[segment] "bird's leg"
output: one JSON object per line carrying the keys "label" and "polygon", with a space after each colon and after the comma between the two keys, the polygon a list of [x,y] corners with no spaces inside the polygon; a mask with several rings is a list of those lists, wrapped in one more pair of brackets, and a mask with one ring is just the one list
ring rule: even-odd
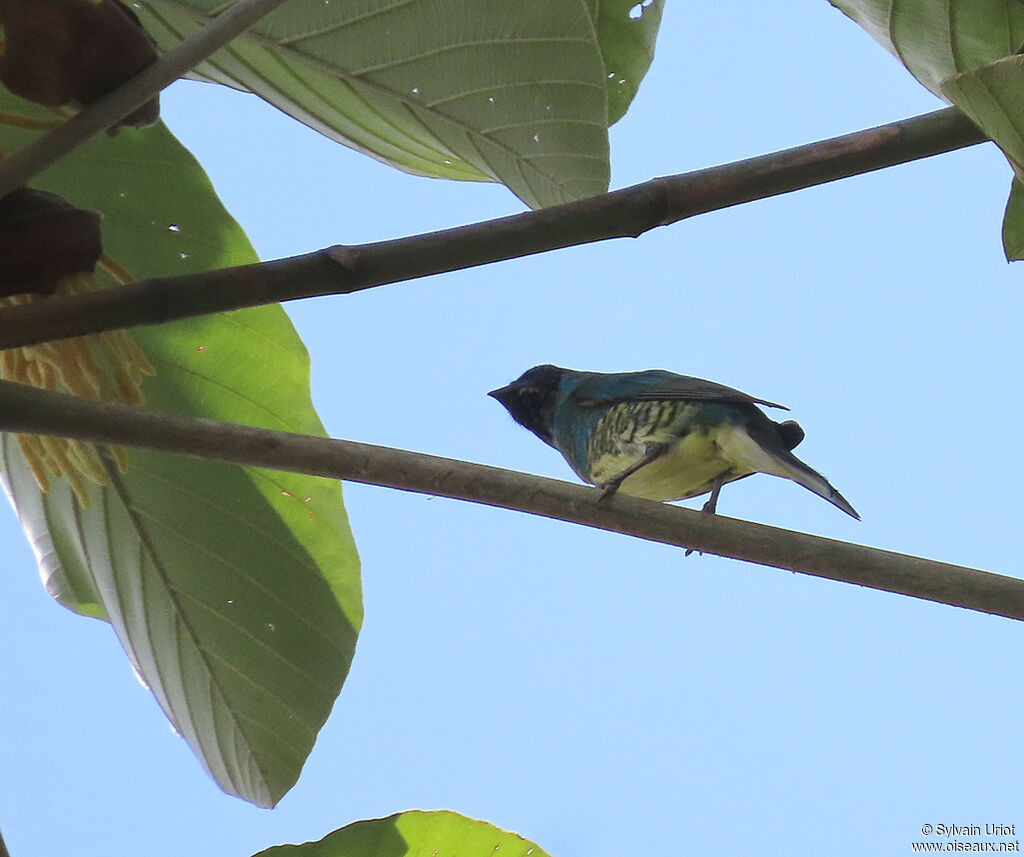
{"label": "bird's leg", "polygon": [[712,514],[716,512],[717,503],[721,489],[725,482],[724,478],[725,474],[721,474],[713,479],[713,484],[710,496],[708,500],[702,508],[702,512]]}
{"label": "bird's leg", "polygon": [[616,492],[626,478],[657,459],[666,451],[667,445],[653,443],[648,445],[642,458],[614,477],[596,486],[602,490],[598,502],[605,500]]}
{"label": "bird's leg", "polygon": [[[714,478],[711,491],[711,495],[705,504],[702,509],[702,513],[710,514],[714,514],[716,510],[718,498],[722,487],[725,481],[725,473]],[[687,557],[695,552],[696,548],[688,548],[683,556]]]}

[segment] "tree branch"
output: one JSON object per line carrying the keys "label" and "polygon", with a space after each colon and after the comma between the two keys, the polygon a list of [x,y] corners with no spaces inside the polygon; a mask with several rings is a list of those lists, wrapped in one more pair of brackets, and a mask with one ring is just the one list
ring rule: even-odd
{"label": "tree branch", "polygon": [[50,165],[150,100],[155,95],[243,32],[286,0],[239,0],[183,42],[100,99],[67,121],[0,161],[0,197],[25,184]]}
{"label": "tree branch", "polygon": [[427,234],[358,246],[329,248],[311,254],[259,264],[146,281],[93,294],[34,302],[0,311],[0,349],[143,324],[155,324],[232,309],[330,294],[346,294],[372,287],[617,237],[636,237],[650,229],[700,214],[984,142],[986,138],[959,110],[948,109],[784,151],[680,175],[661,178],[585,200]]}
{"label": "tree branch", "polygon": [[620,495],[598,504],[598,489],[476,464],[360,443],[273,431],[143,410],[0,381],[0,430],[54,435],[346,480],[469,501],[544,516],[655,541],[1024,621],[1024,581],[979,570],[894,553]]}

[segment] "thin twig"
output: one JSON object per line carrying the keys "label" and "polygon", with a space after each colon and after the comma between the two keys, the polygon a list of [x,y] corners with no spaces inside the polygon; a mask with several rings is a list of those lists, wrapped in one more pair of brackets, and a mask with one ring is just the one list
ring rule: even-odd
{"label": "thin twig", "polygon": [[150,100],[153,96],[203,61],[286,0],[240,0],[213,19],[200,30],[118,87],[64,123],[0,161],[0,197],[25,184],[53,163]]}
{"label": "thin twig", "polygon": [[431,233],[358,246],[328,248],[315,253],[259,264],[146,281],[93,294],[55,299],[4,309],[0,314],[0,349],[143,324],[155,324],[233,309],[327,294],[346,294],[377,286],[617,237],[635,237],[655,227],[671,224],[684,218],[984,142],[986,137],[958,110],[948,109],[780,152],[684,174],[657,179],[581,201]]}
{"label": "thin twig", "polygon": [[597,489],[477,464],[364,444],[239,426],[203,419],[168,415],[0,382],[0,430],[56,435],[345,480],[458,499],[540,515],[668,544],[1016,619],[1024,621],[1024,581],[979,570],[894,553],[620,495],[599,503]]}

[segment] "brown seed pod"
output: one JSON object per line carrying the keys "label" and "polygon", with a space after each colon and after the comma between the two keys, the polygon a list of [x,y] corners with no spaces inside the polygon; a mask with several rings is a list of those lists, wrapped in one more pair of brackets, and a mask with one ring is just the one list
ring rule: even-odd
{"label": "brown seed pod", "polygon": [[[0,81],[14,93],[42,105],[90,104],[158,58],[155,44],[133,11],[118,0],[0,0],[0,15],[6,35],[6,45],[0,60]],[[159,117],[159,99],[155,97],[119,122],[111,131],[123,126],[141,127],[154,123]]]}
{"label": "brown seed pod", "polygon": [[102,252],[100,233],[100,214],[76,208],[56,194],[21,187],[0,199],[0,297],[24,293],[52,293],[58,281],[72,274],[93,271]]}

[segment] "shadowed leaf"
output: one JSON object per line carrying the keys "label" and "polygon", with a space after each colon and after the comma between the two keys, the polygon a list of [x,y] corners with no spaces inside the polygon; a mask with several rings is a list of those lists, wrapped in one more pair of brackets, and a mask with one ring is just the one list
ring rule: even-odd
{"label": "shadowed leaf", "polygon": [[[624,112],[649,64],[660,15],[660,0],[631,15],[632,3],[573,0],[404,0],[365,0],[357,4],[318,0],[296,0],[281,7],[195,71],[204,78],[252,92],[332,138],[408,172],[436,177],[503,182],[530,206],[537,207],[590,196],[607,190],[609,175],[607,126]],[[140,17],[165,50],[205,23],[212,4],[201,0],[149,0],[139,8]]]}

